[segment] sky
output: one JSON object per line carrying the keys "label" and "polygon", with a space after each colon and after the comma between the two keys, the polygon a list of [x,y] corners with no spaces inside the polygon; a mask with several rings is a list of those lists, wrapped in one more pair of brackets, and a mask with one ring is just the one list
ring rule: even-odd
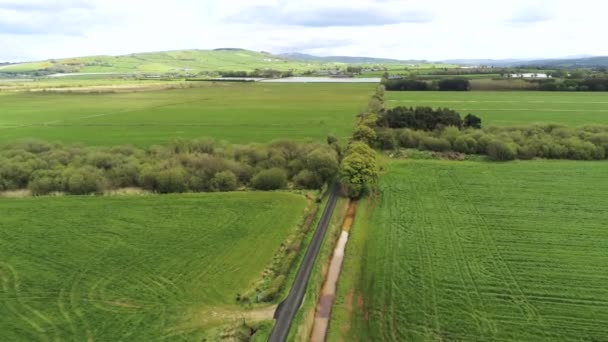
{"label": "sky", "polygon": [[93,55],[117,55],[141,52],[187,49],[206,49],[233,47],[276,53],[299,52],[325,56],[337,55],[436,60],[460,58],[556,58],[587,55],[608,55],[608,47],[603,38],[604,19],[608,9],[608,3],[602,0],[332,0],[185,0],[160,1],[140,0],[0,0],[0,61],[22,61]]}

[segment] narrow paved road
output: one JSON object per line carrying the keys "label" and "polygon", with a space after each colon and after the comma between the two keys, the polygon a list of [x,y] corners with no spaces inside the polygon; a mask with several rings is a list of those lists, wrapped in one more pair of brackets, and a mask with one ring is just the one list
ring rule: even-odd
{"label": "narrow paved road", "polygon": [[276,323],[269,338],[268,342],[282,342],[286,341],[292,321],[301,305],[303,300],[314,263],[320,249],[326,231],[329,225],[337,200],[340,187],[338,183],[333,185],[329,199],[319,222],[316,230],[299,269],[291,289],[287,297],[278,307],[274,316]]}

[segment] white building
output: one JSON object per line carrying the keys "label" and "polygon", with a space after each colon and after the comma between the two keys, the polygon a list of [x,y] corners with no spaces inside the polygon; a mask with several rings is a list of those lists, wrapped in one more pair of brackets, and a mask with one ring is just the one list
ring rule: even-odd
{"label": "white building", "polygon": [[540,79],[544,79],[551,78],[551,76],[545,73],[524,73],[520,74],[511,74],[510,77],[513,78],[525,78]]}

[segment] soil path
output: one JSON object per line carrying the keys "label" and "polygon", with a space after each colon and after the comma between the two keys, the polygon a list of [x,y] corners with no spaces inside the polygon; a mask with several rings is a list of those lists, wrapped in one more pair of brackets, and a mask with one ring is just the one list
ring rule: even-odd
{"label": "soil path", "polygon": [[310,339],[311,342],[320,342],[325,341],[326,334],[328,329],[331,311],[336,295],[337,286],[343,262],[346,245],[349,237],[349,232],[355,217],[357,201],[351,201],[348,212],[343,224],[341,235],[334,250],[327,275],[322,290],[316,310],[315,318]]}

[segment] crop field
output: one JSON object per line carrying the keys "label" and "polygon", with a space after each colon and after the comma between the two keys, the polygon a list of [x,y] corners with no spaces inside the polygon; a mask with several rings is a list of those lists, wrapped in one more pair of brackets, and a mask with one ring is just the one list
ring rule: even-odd
{"label": "crop field", "polygon": [[608,253],[608,210],[607,162],[535,161],[505,163],[430,161],[391,161],[381,177],[377,197],[361,201],[347,251],[337,302],[333,310],[329,340],[368,341],[602,341],[608,336]]}
{"label": "crop field", "polygon": [[218,83],[198,88],[124,93],[83,94],[75,93],[27,93],[23,92],[0,95],[0,143],[26,138],[35,138],[54,141],[100,145],[131,144],[140,145],[163,144],[175,138],[211,137],[235,143],[266,142],[280,138],[324,140],[329,133],[341,138],[349,136],[354,124],[354,115],[367,106],[367,100],[376,85],[370,84],[269,84]]}
{"label": "crop field", "polygon": [[0,220],[0,341],[49,340],[107,341],[130,340],[150,341],[168,337],[192,340],[201,334],[208,324],[214,324],[212,313],[244,311],[235,304],[235,295],[251,288],[271,261],[283,241],[300,223],[307,202],[303,196],[286,193],[218,193],[199,195],[187,195],[0,199],[3,211]]}
{"label": "crop field", "polygon": [[457,92],[405,92],[386,92],[387,106],[391,107],[400,106],[417,106],[448,107],[457,110],[463,115],[472,113],[482,118],[484,126],[505,126],[522,125],[534,123],[557,123],[572,126],[577,126],[591,124],[608,124],[608,93],[576,92],[541,92],[537,91],[507,92],[483,91]]}

